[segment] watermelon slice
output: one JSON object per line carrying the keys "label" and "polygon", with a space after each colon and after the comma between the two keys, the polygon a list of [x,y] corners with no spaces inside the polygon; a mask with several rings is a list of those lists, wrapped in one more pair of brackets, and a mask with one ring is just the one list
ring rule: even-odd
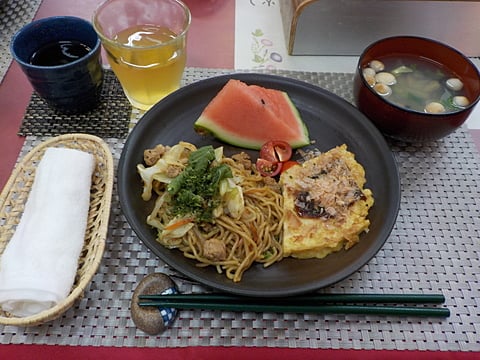
{"label": "watermelon slice", "polygon": [[196,131],[203,134],[208,133],[229,144],[250,149],[260,149],[263,144],[270,140],[282,140],[288,142],[294,149],[310,144],[308,131],[297,110],[286,92],[270,89],[255,85],[248,85],[238,80],[230,79],[206,107],[194,125]]}

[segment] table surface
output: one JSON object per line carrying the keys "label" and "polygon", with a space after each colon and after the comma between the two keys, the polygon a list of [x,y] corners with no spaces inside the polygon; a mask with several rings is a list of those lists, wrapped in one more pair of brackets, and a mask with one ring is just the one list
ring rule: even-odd
{"label": "table surface", "polygon": [[[174,274],[175,270],[162,263],[141,244],[129,227],[119,209],[117,194],[113,198],[112,217],[105,259],[84,299],[59,320],[35,328],[18,328],[0,325],[0,343],[7,344],[21,356],[35,352],[37,348],[18,344],[47,345],[72,345],[139,348],[178,348],[227,349],[232,346],[254,347],[258,349],[252,356],[260,357],[273,354],[264,349],[290,351],[303,349],[302,357],[318,355],[313,349],[348,350],[363,350],[361,357],[385,355],[380,350],[405,350],[390,356],[407,356],[407,351],[436,351],[443,355],[452,350],[459,356],[472,355],[480,350],[478,337],[480,320],[479,308],[480,288],[478,251],[480,234],[478,202],[480,173],[478,152],[480,141],[476,112],[466,126],[450,137],[424,147],[417,147],[399,143],[389,143],[398,162],[402,185],[402,204],[397,224],[385,246],[371,262],[354,275],[326,290],[339,292],[420,291],[444,291],[452,316],[447,320],[423,319],[385,319],[377,317],[265,314],[194,311],[183,312],[171,330],[162,335],[149,337],[133,327],[128,312],[130,294],[140,279],[150,272],[162,270]],[[283,54],[284,63],[266,67],[252,61],[252,48],[248,46],[252,31],[261,25],[266,35],[278,25],[278,5],[267,1],[236,2],[232,0],[192,1],[187,1],[192,10],[193,18],[188,45],[188,61],[184,85],[208,77],[235,71],[262,71],[295,78],[321,86],[351,102],[350,84],[356,58],[347,57],[316,57],[297,59]],[[46,136],[18,136],[19,130],[31,104],[32,89],[17,65],[12,63],[5,40],[0,47],[0,107],[4,110],[0,120],[0,149],[2,156],[0,167],[0,189],[4,186],[18,158]],[[9,0],[2,21],[2,34],[9,38],[14,31],[32,19],[55,15],[74,15],[89,19],[93,10],[100,1],[46,0]],[[117,162],[125,139],[121,136],[105,138]],[[201,285],[180,281],[182,291],[203,291]],[[141,117],[142,112],[132,111],[130,127]],[[359,353],[339,352],[343,357],[353,358]],[[276,39],[277,51],[286,51]],[[249,10],[256,15],[248,19]],[[173,354],[184,356],[189,353]]]}

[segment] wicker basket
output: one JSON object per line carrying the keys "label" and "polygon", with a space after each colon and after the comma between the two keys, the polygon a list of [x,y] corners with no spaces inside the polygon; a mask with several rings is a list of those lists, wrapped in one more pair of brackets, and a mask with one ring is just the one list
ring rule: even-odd
{"label": "wicker basket", "polygon": [[112,196],[114,167],[112,155],[106,143],[101,139],[95,136],[83,134],[69,134],[56,137],[42,143],[30,151],[15,168],[0,196],[0,257],[16,228],[19,222],[32,185],[36,167],[47,148],[52,147],[72,148],[88,152],[94,155],[96,160],[96,167],[94,171],[92,182],[89,213],[84,245],[80,255],[77,273],[71,292],[64,301],[49,309],[33,316],[23,317],[15,317],[0,310],[0,324],[22,326],[32,326],[50,321],[58,317],[71,307],[78,298],[82,297],[84,291],[97,271],[104,253]]}

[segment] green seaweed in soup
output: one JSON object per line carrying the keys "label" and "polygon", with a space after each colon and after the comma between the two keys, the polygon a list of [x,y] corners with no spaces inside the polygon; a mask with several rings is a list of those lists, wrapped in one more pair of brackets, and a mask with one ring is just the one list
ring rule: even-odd
{"label": "green seaweed in soup", "polygon": [[[374,80],[367,79],[368,71],[364,71],[364,75],[368,83],[373,87],[376,92],[386,100],[401,107],[420,112],[441,113],[446,113],[458,111],[468,106],[469,102],[463,90],[463,84],[457,76],[441,65],[426,59],[408,56],[392,56],[379,59],[383,66],[381,70],[375,68]],[[365,70],[372,70],[367,67]]]}

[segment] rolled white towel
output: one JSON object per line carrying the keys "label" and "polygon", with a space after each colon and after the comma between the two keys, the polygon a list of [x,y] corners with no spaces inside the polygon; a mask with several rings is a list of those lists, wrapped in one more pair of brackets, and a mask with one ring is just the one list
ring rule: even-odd
{"label": "rolled white towel", "polygon": [[65,299],[69,294],[75,278],[80,254],[83,246],[88,217],[92,176],[95,165],[94,155],[79,150],[63,148],[48,148],[40,162],[20,222],[0,259],[0,305],[3,310],[19,317],[31,316],[50,308]]}

